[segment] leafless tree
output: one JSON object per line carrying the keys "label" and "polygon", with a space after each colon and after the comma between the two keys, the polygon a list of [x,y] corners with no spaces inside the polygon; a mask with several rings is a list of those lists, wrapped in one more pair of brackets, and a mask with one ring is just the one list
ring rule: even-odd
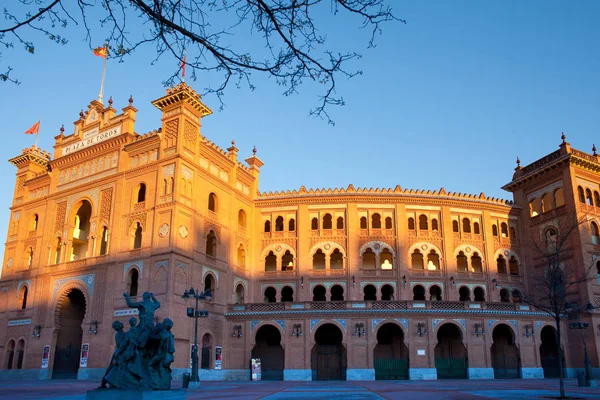
{"label": "leafless tree", "polygon": [[586,229],[588,222],[587,216],[579,217],[571,212],[540,225],[539,235],[533,235],[527,246],[533,256],[533,264],[530,268],[529,275],[529,290],[525,293],[519,293],[522,302],[529,304],[538,310],[546,313],[554,319],[556,326],[559,369],[560,393],[561,398],[565,398],[563,360],[563,353],[561,343],[561,321],[568,318],[571,302],[580,303],[580,291],[592,278],[593,260],[587,265],[577,265],[575,259],[578,243],[576,239],[582,229]]}
{"label": "leafless tree", "polygon": [[[166,55],[179,60],[178,64],[182,66],[186,50],[185,64],[193,81],[202,70],[204,82],[207,76],[218,84],[204,88],[204,93],[215,93],[221,101],[225,90],[231,83],[254,88],[251,78],[253,73],[274,78],[286,96],[297,93],[299,86],[307,79],[323,86],[316,106],[311,110],[311,114],[331,121],[326,106],[344,104],[343,98],[336,93],[336,79],[354,77],[362,71],[347,69],[348,63],[361,57],[356,51],[346,52],[328,48],[327,36],[323,33],[339,14],[356,19],[359,24],[368,31],[367,47],[372,47],[376,36],[382,33],[384,23],[394,21],[406,22],[395,17],[385,0],[83,0],[17,0],[4,5],[4,23],[0,22],[0,61],[17,46],[22,46],[26,52],[33,54],[39,41],[44,37],[59,45],[65,45],[69,39],[85,33],[85,39],[91,48],[108,43],[110,57],[121,61],[147,44],[155,48],[156,60]],[[9,65],[2,68],[0,80],[19,83],[13,68]],[[180,66],[163,83],[169,85],[178,79]],[[248,38],[256,38],[255,46],[249,46]],[[73,25],[83,26],[84,30],[74,29]]]}

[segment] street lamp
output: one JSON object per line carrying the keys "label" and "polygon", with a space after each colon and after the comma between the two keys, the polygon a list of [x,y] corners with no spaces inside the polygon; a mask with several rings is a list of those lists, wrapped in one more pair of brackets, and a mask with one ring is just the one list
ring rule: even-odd
{"label": "street lamp", "polygon": [[581,322],[582,310],[586,309],[589,314],[596,308],[592,304],[588,302],[585,308],[580,306],[578,302],[574,304],[567,302],[565,305],[565,309],[568,314],[572,311],[577,311],[578,317],[578,321],[575,325],[569,324],[569,328],[578,329],[580,330],[583,344],[584,352],[584,359],[586,379],[586,386],[591,386],[593,378],[592,375],[591,363],[590,362],[585,338],[584,331],[588,326],[590,324]]}
{"label": "street lamp", "polygon": [[212,297],[210,289],[207,289],[203,292],[196,291],[192,286],[189,290],[186,290],[182,296],[183,299],[187,300],[191,298],[195,299],[195,308],[187,307],[187,316],[194,319],[194,344],[192,352],[192,367],[191,382],[199,382],[198,369],[198,318],[203,317],[208,317],[208,311],[198,310],[199,300],[205,300],[210,301]]}

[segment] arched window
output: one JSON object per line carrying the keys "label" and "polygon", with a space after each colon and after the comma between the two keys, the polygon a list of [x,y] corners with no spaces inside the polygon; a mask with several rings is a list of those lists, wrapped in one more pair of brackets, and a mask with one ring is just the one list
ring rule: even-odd
{"label": "arched window", "polygon": [[7,359],[6,368],[9,370],[13,368],[14,358],[15,343],[12,339],[8,344],[6,350],[6,355]]}
{"label": "arched window", "polygon": [[585,203],[586,201],[584,191],[582,187],[580,186],[579,185],[577,189],[579,201],[582,203]]}
{"label": "arched window", "polygon": [[313,288],[313,301],[326,301],[326,291],[325,287],[321,285],[318,285]]}
{"label": "arched window", "polygon": [[363,216],[363,217],[360,218],[360,229],[367,229],[367,218]]}
{"label": "arched window", "polygon": [[408,230],[415,230],[415,222],[414,217],[413,219],[412,217],[408,219]]}
{"label": "arched window", "polygon": [[439,255],[434,251],[436,250],[431,250],[427,256],[427,270],[439,270],[440,268],[440,264]]}
{"label": "arched window", "polygon": [[461,286],[459,290],[459,301],[471,301],[470,294],[470,289],[467,287],[465,286]]}
{"label": "arched window", "polygon": [[394,288],[390,285],[386,285],[388,284],[382,286],[381,291],[381,300],[386,301],[393,301],[394,299]]}
{"label": "arched window", "polygon": [[264,303],[275,303],[276,301],[276,289],[272,287],[267,287],[264,292]]}
{"label": "arched window", "polygon": [[515,257],[513,256],[512,255],[509,261],[509,269],[510,275],[519,275],[519,270],[518,263]]}
{"label": "arched window", "polygon": [[323,229],[332,229],[332,218],[331,214],[328,213],[323,216]]}
{"label": "arched window", "polygon": [[536,200],[538,199],[534,199],[529,202],[529,207],[530,217],[534,217],[540,214],[538,212],[536,209]]}
{"label": "arched window", "polygon": [[364,287],[363,292],[364,295],[363,298],[366,301],[376,301],[377,299],[377,291],[374,285],[369,284]]}
{"label": "arched window", "polygon": [[415,249],[411,256],[411,263],[412,269],[417,270],[423,270],[424,268],[424,263],[423,254],[417,249]]}
{"label": "arched window", "polygon": [[541,201],[541,209],[542,213],[544,213],[550,211],[552,208],[552,204],[550,198],[550,194],[548,193],[546,193],[542,196]]}
{"label": "arched window", "polygon": [[425,289],[423,286],[419,285],[415,285],[413,289],[413,300],[424,301],[425,299]]}
{"label": "arched window", "polygon": [[501,234],[504,238],[508,237],[508,227],[506,223],[504,222],[502,222],[501,225]]}
{"label": "arched window", "polygon": [[381,229],[381,218],[380,214],[376,213],[372,215],[372,219],[371,228],[376,229]]}
{"label": "arched window", "polygon": [[367,269],[371,270],[375,269],[375,255],[371,248],[367,248],[364,252],[362,256],[362,261],[363,269]]}
{"label": "arched window", "polygon": [[39,218],[38,214],[33,214],[31,218],[30,225],[30,231],[36,231],[38,227]]}
{"label": "arched window", "polygon": [[598,191],[594,191],[594,203],[595,207],[600,207],[600,193]]}
{"label": "arched window", "polygon": [[[74,218],[74,224],[70,258],[66,261],[72,261],[84,259],[88,256],[89,238],[91,225],[90,220],[92,213],[92,207],[90,202],[84,199],[81,203]],[[131,232],[132,237],[135,232]]]}
{"label": "arched window", "polygon": [[142,227],[140,223],[141,222],[136,222],[135,231],[134,229],[134,234],[133,249],[137,249],[141,248],[142,242]]}
{"label": "arched window", "polygon": [[564,199],[563,190],[562,188],[558,188],[554,191],[553,195],[555,207],[559,207],[564,205]]}
{"label": "arched window", "polygon": [[28,291],[28,287],[27,285],[23,285],[20,290],[19,297],[20,306],[22,310],[26,309],[27,305]]}
{"label": "arched window", "polygon": [[206,241],[206,255],[213,257],[217,256],[216,252],[217,248],[217,238],[215,232],[211,230],[208,235]]}
{"label": "arched window", "polygon": [[240,244],[237,250],[237,265],[242,268],[245,268],[246,264],[246,252],[244,248],[243,244]]}
{"label": "arched window", "polygon": [[292,271],[294,268],[294,263],[293,256],[289,250],[286,250],[286,251],[282,257],[282,271]]}
{"label": "arched window", "polygon": [[282,216],[278,216],[276,219],[275,226],[275,231],[280,232],[284,230],[284,220]]}
{"label": "arched window", "polygon": [[435,285],[432,285],[430,288],[430,301],[441,301],[442,299],[442,292],[439,286]]}
{"label": "arched window", "polygon": [[586,204],[589,205],[593,206],[593,202],[592,193],[590,189],[589,188],[585,190],[586,196]]}
{"label": "arched window", "polygon": [[485,300],[485,294],[484,290],[480,287],[476,287],[473,292],[474,296],[474,301],[479,302],[484,302]]}
{"label": "arched window", "polygon": [[344,229],[344,218],[340,216],[340,217],[337,218],[336,228],[339,229]]}
{"label": "arched window", "polygon": [[593,220],[591,223],[591,229],[592,243],[596,245],[598,244],[598,240],[599,232],[598,226]]}
{"label": "arched window", "polygon": [[510,238],[515,239],[516,239],[516,231],[514,227],[512,226],[510,226],[509,230],[509,234]]}
{"label": "arched window", "polygon": [[480,227],[479,222],[474,222],[473,225],[473,233],[476,234],[480,234]]}
{"label": "arched window", "polygon": [[282,288],[281,295],[281,302],[293,302],[294,300],[293,296],[294,292],[292,287],[288,286],[286,286]]}
{"label": "arched window", "polygon": [[267,233],[271,231],[271,222],[267,220],[267,221],[264,222],[264,232]]}
{"label": "arched window", "polygon": [[393,260],[392,253],[386,248],[385,248],[381,251],[380,256],[380,268],[383,270],[392,270],[393,268]]}
{"label": "arched window", "polygon": [[288,231],[291,231],[289,232],[295,231],[295,220],[296,219],[292,218],[288,221]]}
{"label": "arched window", "polygon": [[217,211],[218,204],[217,201],[217,197],[215,193],[211,193],[209,194],[208,203],[208,210],[216,213]]}
{"label": "arched window", "polygon": [[33,248],[30,246],[27,251],[27,267],[30,268],[32,267],[33,257]]}
{"label": "arched window", "polygon": [[275,272],[277,269],[277,257],[275,256],[273,251],[270,251],[268,255],[265,258],[265,272]]}
{"label": "arched window", "polygon": [[246,226],[246,214],[244,210],[242,209],[241,208],[238,212],[238,226],[245,228]]}
{"label": "arched window", "polygon": [[493,224],[492,227],[492,232],[493,236],[498,236],[498,228],[496,224]]}
{"label": "arched window", "polygon": [[325,270],[326,262],[325,263],[326,257],[326,256],[321,249],[318,249],[313,256],[313,270]]}
{"label": "arched window", "polygon": [[522,298],[521,292],[517,289],[516,289],[512,291],[513,303],[521,303],[521,296]]}
{"label": "arched window", "polygon": [[468,272],[468,259],[466,255],[461,250],[457,256],[457,270],[460,272]]}
{"label": "arched window", "polygon": [[175,184],[174,179],[174,177],[170,177],[169,180],[169,193],[173,193],[174,191]]}
{"label": "arched window", "polygon": [[546,248],[547,252],[552,253],[556,251],[557,231],[553,228],[549,228],[546,232]]}
{"label": "arched window", "polygon": [[501,255],[497,258],[497,270],[499,274],[506,274],[507,272],[507,267],[505,258]]}
{"label": "arched window", "polygon": [[318,230],[319,228],[319,223],[318,218],[314,217],[311,221],[311,230]]}
{"label": "arched window", "polygon": [[457,220],[453,220],[452,223],[452,228],[454,233],[458,233],[459,231],[459,222]]}
{"label": "arched window", "polygon": [[138,292],[138,287],[139,273],[137,269],[132,267],[128,274],[127,283],[127,291],[129,295],[129,296],[134,297],[132,296],[137,296]]}
{"label": "arched window", "polygon": [[161,191],[162,195],[166,195],[167,194],[168,186],[167,180],[165,177],[162,182],[162,186]]}
{"label": "arched window", "polygon": [[439,229],[438,224],[438,220],[434,218],[435,219],[432,219],[431,223],[432,227],[432,231],[438,231]]}
{"label": "arched window", "polygon": [[392,228],[392,218],[390,217],[386,217],[385,220],[385,229],[391,230]]}
{"label": "arched window", "polygon": [[599,276],[600,278],[600,260],[596,262],[597,273]]}
{"label": "arched window", "polygon": [[61,262],[61,255],[62,245],[62,241],[60,237],[57,237],[56,239],[55,252],[55,256],[54,263],[57,264]]}
{"label": "arched window", "polygon": [[463,232],[466,233],[471,233],[471,226],[470,219],[466,218],[463,218],[462,222]]}
{"label": "arched window", "polygon": [[236,298],[235,303],[238,304],[244,304],[245,298],[245,292],[244,287],[241,283],[237,285],[236,290]]}
{"label": "arched window", "polygon": [[482,260],[478,253],[476,252],[475,251],[471,257],[471,266],[472,272],[481,273],[483,269],[482,266]]}
{"label": "arched window", "polygon": [[419,218],[419,230],[428,230],[428,219],[426,215],[420,215]]}
{"label": "arched window", "polygon": [[146,193],[146,187],[145,183],[140,183],[137,190],[137,203],[143,202],[145,201]]}
{"label": "arched window", "polygon": [[204,286],[205,292],[209,293],[214,297],[215,286],[215,282],[214,278],[212,274],[207,274],[204,280]]}
{"label": "arched window", "polygon": [[23,339],[21,339],[17,344],[17,369],[22,369],[23,365],[24,357],[24,349],[25,343]]}
{"label": "arched window", "polygon": [[510,302],[510,298],[509,293],[507,289],[501,289],[500,292],[500,301],[503,302]]}
{"label": "arched window", "polygon": [[103,226],[100,241],[100,255],[105,255],[107,254],[108,246],[108,237],[109,233],[108,232],[108,228],[105,226]]}
{"label": "arched window", "polygon": [[343,256],[339,249],[336,248],[331,254],[330,257],[330,269],[335,270],[339,270],[343,269]]}
{"label": "arched window", "polygon": [[342,286],[340,285],[333,285],[331,288],[331,295],[330,300],[333,301],[344,301],[344,290]]}

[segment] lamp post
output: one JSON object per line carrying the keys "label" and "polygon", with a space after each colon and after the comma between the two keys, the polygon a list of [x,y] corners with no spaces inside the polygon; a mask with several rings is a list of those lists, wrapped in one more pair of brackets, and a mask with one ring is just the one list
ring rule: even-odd
{"label": "lamp post", "polygon": [[[587,303],[585,308],[580,306],[578,302],[574,305],[567,302],[565,305],[565,310],[569,313],[574,310],[577,311],[578,317],[577,324],[573,327],[579,329],[581,334],[584,351],[584,362],[586,378],[586,386],[592,386],[593,378],[592,371],[587,348],[584,332],[584,329],[588,328],[588,323],[581,322],[582,310],[586,309],[590,314],[595,308],[591,303]],[[569,324],[571,329],[571,324]]]}
{"label": "lamp post", "polygon": [[188,290],[186,290],[182,296],[183,299],[187,300],[191,298],[195,299],[195,308],[187,307],[187,317],[194,318],[194,343],[192,353],[192,367],[191,382],[199,382],[198,369],[198,318],[208,316],[208,311],[198,310],[199,300],[205,301],[204,300],[210,301],[212,297],[211,294],[210,289],[207,289],[203,292],[197,291],[192,287]]}

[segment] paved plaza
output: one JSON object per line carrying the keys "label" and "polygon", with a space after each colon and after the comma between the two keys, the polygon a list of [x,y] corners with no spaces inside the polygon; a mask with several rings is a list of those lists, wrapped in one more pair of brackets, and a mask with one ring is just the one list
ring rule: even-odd
{"label": "paved plaza", "polygon": [[[479,381],[467,380],[439,381],[379,381],[349,382],[342,381],[318,382],[206,382],[202,389],[186,390],[186,399],[211,399],[246,400],[257,399],[278,400],[323,399],[327,400],[340,399],[348,400],[403,399],[415,400],[440,399],[536,399],[558,397],[558,380],[485,380]],[[55,399],[84,400],[86,391],[98,387],[98,382],[69,380],[55,380],[51,381],[0,381],[0,399],[28,400],[33,399]],[[583,399],[600,399],[600,388],[578,388],[575,380],[566,380],[567,396]],[[174,389],[181,389],[181,382],[174,382]]]}

